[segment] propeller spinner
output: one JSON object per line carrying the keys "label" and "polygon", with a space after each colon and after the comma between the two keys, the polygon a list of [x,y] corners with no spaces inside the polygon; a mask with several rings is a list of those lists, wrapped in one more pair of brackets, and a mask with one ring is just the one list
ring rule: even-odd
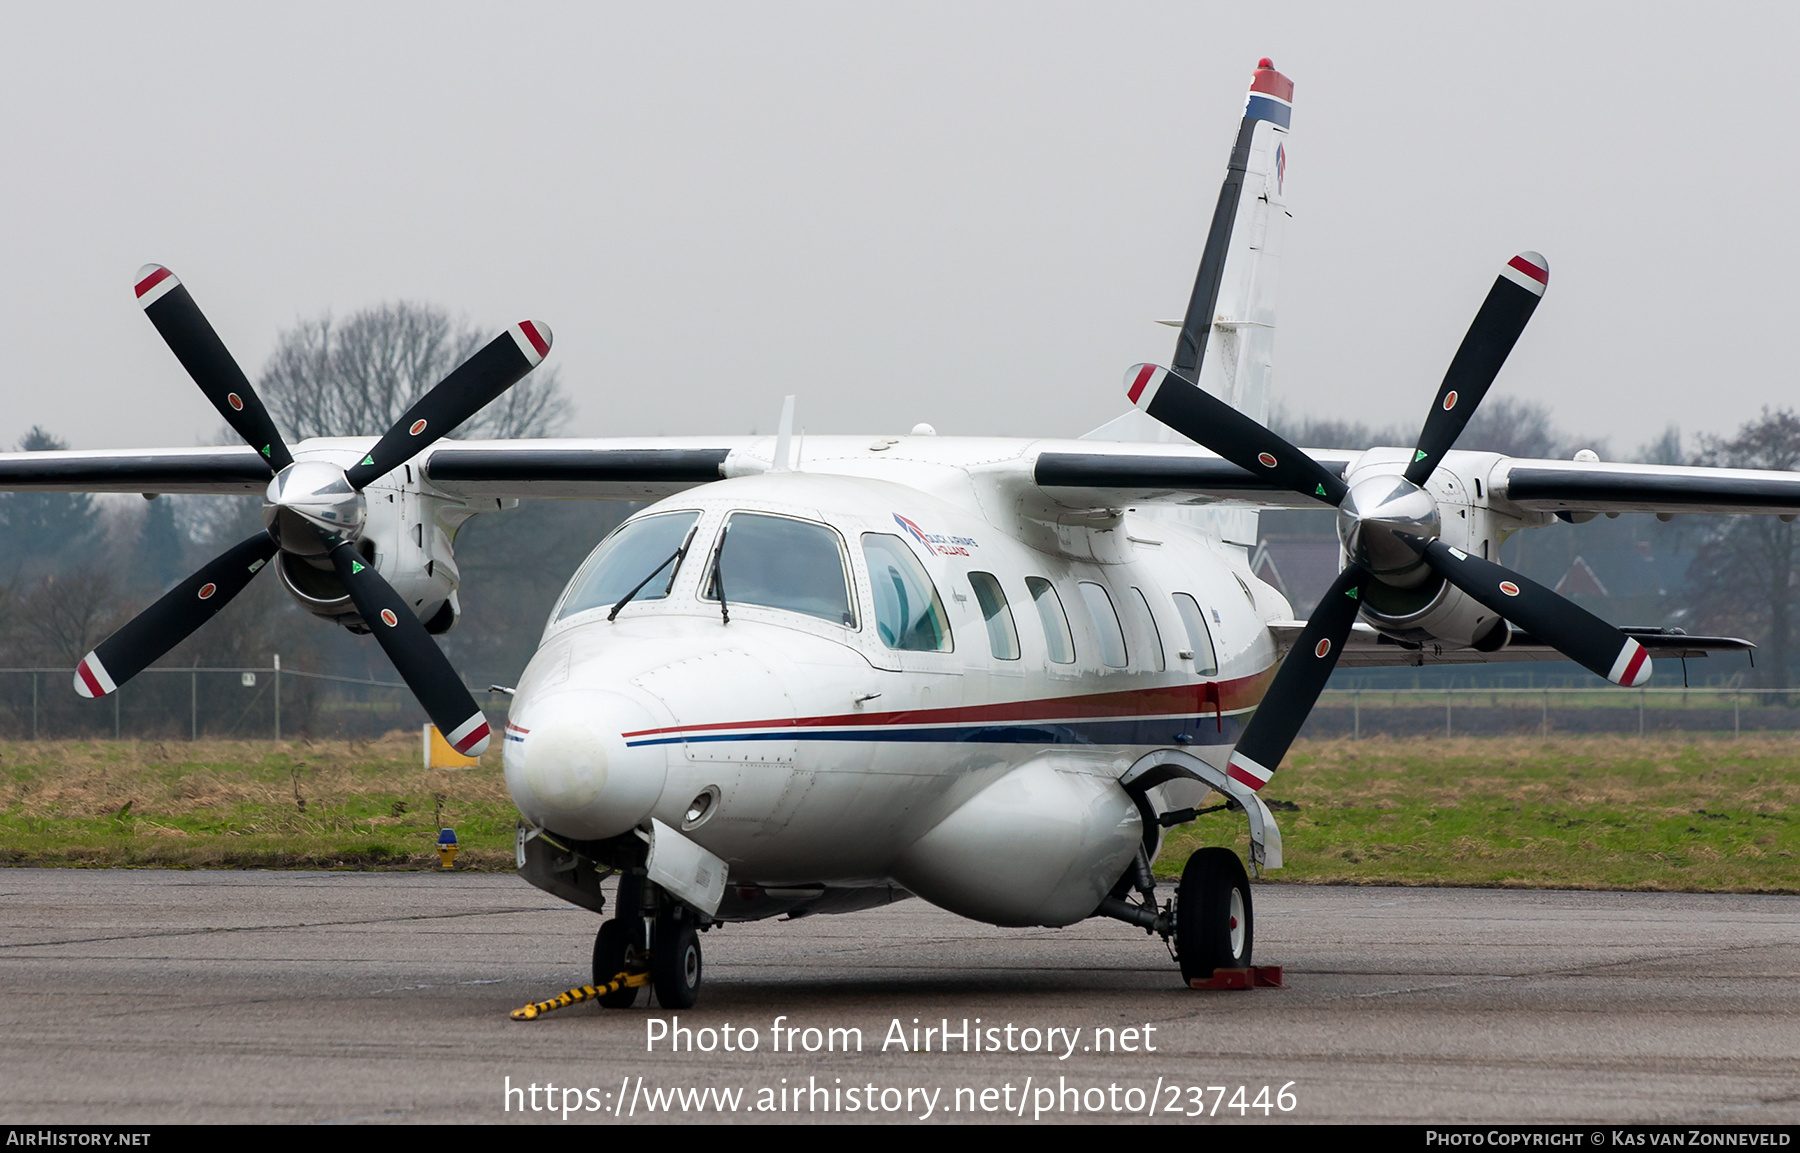
{"label": "propeller spinner", "polygon": [[263,514],[266,530],[214,559],[100,644],[79,663],[73,685],[83,697],[105,696],[173,648],[230,602],[278,552],[330,566],[381,647],[440,731],[460,753],[478,756],[489,744],[489,726],[461,679],[406,602],[355,548],[368,514],[362,490],[456,428],[536,367],[551,349],[551,330],[541,322],[521,321],[487,344],[414,403],[359,462],[347,469],[327,460],[295,461],[245,375],[178,278],[168,268],[152,264],[140,270],[135,282],[139,304],[197,385],[231,427],[265,459],[273,475],[266,494]]}
{"label": "propeller spinner", "polygon": [[1524,251],[1506,262],[1449,366],[1404,472],[1365,477],[1351,487],[1283,438],[1181,376],[1154,365],[1134,365],[1124,379],[1129,399],[1147,414],[1251,473],[1338,508],[1338,531],[1348,563],[1298,639],[1234,751],[1228,769],[1242,782],[1258,789],[1280,763],[1336,663],[1363,601],[1361,591],[1368,581],[1409,588],[1436,576],[1611,682],[1632,688],[1647,681],[1653,668],[1644,648],[1619,630],[1547,588],[1500,566],[1442,543],[1439,505],[1424,485],[1467,424],[1493,382],[1548,286],[1548,263],[1540,254]]}

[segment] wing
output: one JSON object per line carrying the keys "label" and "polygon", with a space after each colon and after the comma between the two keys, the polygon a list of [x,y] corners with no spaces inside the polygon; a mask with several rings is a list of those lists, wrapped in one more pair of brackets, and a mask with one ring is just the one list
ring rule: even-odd
{"label": "wing", "polygon": [[[1329,501],[1308,499],[1277,479],[1254,475],[1225,458],[1194,446],[1085,441],[1041,444],[1033,463],[1031,481],[1056,503],[1076,508],[1102,508],[1141,504],[1204,504],[1225,503],[1263,508],[1333,508]],[[1340,478],[1362,453],[1354,450],[1301,450],[1328,471]]]}
{"label": "wing", "polygon": [[[1485,501],[1497,512],[1544,524],[1532,514],[1553,514],[1567,520],[1582,520],[1601,513],[1724,514],[1800,515],[1800,472],[1497,457],[1493,454],[1451,450],[1443,462],[1453,473],[1483,481]],[[1115,508],[1126,505],[1228,503],[1268,508],[1323,508],[1331,505],[1296,494],[1268,477],[1256,476],[1210,452],[1192,445],[1082,441],[1038,442],[1031,480],[1053,502],[1072,508]],[[1302,449],[1304,453],[1336,476],[1344,477],[1364,457],[1364,450]],[[1367,450],[1389,456],[1400,450]]]}
{"label": "wing", "polygon": [[[593,439],[441,442],[417,458],[425,480],[450,496],[654,500],[694,486],[769,467],[752,454],[766,437],[695,438]],[[58,451],[0,453],[0,491],[90,492],[204,494],[262,494],[270,483],[269,467],[252,448],[238,446],[216,448]],[[376,442],[376,437],[313,439],[293,446],[298,459],[322,456],[347,462],[361,458]],[[734,450],[740,450],[735,469],[725,467]]]}
{"label": "wing", "polygon": [[270,468],[252,448],[243,445],[231,447],[176,449],[28,452],[0,453],[0,491],[163,493],[261,493],[269,486]]}
{"label": "wing", "polygon": [[1570,519],[1601,513],[1653,513],[1667,515],[1686,513],[1800,515],[1800,473],[1776,471],[1504,458],[1489,473],[1496,506],[1511,506],[1523,511],[1556,513]]}
{"label": "wing", "polygon": [[[1430,643],[1418,645],[1398,641],[1359,621],[1354,625],[1344,644],[1336,667],[1410,667],[1511,662],[1557,661],[1569,659],[1557,650],[1525,633],[1515,631],[1509,644],[1494,653]],[[1620,630],[1635,640],[1657,658],[1703,658],[1710,652],[1741,652],[1757,647],[1747,640],[1725,637],[1690,636],[1678,631],[1654,628],[1624,627]],[[1279,655],[1285,655],[1306,626],[1305,620],[1271,621],[1269,629]]]}

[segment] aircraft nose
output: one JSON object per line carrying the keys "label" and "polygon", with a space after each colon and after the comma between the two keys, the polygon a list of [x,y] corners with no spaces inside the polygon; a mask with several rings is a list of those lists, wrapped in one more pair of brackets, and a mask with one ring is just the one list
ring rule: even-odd
{"label": "aircraft nose", "polygon": [[508,788],[521,813],[538,825],[577,839],[600,839],[621,834],[644,820],[661,795],[666,769],[666,754],[662,745],[629,747],[621,734],[658,727],[660,722],[650,710],[636,701],[616,693],[589,690],[564,693],[534,702],[506,725],[504,764]]}

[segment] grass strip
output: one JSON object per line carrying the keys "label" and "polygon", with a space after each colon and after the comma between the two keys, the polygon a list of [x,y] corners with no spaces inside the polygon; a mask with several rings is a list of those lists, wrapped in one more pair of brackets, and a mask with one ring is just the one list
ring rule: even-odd
{"label": "grass strip", "polygon": [[[1284,833],[1287,866],[1266,879],[1295,882],[1800,893],[1800,829],[1790,815],[1800,794],[1800,742],[1789,736],[1720,740],[1655,737],[1390,738],[1300,741],[1266,790]],[[302,868],[437,868],[435,838],[440,824],[456,828],[461,847],[457,868],[510,871],[515,811],[494,752],[477,769],[423,770],[415,734],[394,734],[372,742],[49,741],[0,744],[0,863],[27,865]],[[1212,843],[1247,848],[1241,815],[1221,812],[1170,832],[1156,871],[1173,876],[1195,848]]]}

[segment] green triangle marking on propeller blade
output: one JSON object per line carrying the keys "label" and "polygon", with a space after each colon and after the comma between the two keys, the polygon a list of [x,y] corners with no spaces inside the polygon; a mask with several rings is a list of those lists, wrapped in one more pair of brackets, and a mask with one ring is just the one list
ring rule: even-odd
{"label": "green triangle marking on propeller blade", "polygon": [[359,573],[364,570],[366,566],[359,561],[353,559],[352,564],[352,573],[354,574]]}
{"label": "green triangle marking on propeller blade", "polygon": [[1315,495],[1322,497],[1327,495],[1322,483],[1316,485]]}
{"label": "green triangle marking on propeller blade", "polygon": [[260,451],[266,458],[271,456],[271,448],[269,445],[264,445]]}
{"label": "green triangle marking on propeller blade", "polygon": [[1358,588],[1353,587],[1346,591],[1346,596],[1351,599],[1358,599]]}
{"label": "green triangle marking on propeller blade", "polygon": [[1416,462],[1425,458],[1427,454],[1422,450],[1416,450],[1414,461]]}
{"label": "green triangle marking on propeller blade", "polygon": [[360,462],[362,466],[373,466],[375,462],[373,461],[372,454],[366,455],[362,462]]}

